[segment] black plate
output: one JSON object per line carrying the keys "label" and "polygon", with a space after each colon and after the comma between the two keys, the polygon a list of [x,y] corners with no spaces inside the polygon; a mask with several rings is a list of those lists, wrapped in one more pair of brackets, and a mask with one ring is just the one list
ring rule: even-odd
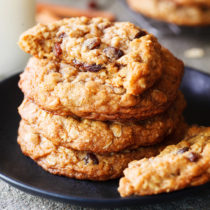
{"label": "black plate", "polygon": [[[132,206],[130,205],[158,202],[170,199],[177,199],[178,196],[187,195],[191,192],[197,191],[210,186],[208,183],[202,186],[186,189],[171,193],[152,196],[148,196],[121,198],[117,192],[118,180],[115,180],[103,182],[81,181],[52,175],[44,171],[31,160],[23,155],[22,154],[19,147],[16,142],[18,124],[20,119],[17,112],[17,106],[21,103],[23,96],[17,86],[18,78],[19,80],[18,74],[0,83],[0,96],[1,100],[0,107],[0,114],[1,118],[0,123],[0,178],[1,178],[12,185],[30,193],[69,202],[82,206],[107,207],[113,207]],[[210,76],[188,68],[186,69],[181,89],[184,93],[188,103],[188,106],[185,113],[186,118],[189,123],[196,123],[207,126],[210,125]]]}

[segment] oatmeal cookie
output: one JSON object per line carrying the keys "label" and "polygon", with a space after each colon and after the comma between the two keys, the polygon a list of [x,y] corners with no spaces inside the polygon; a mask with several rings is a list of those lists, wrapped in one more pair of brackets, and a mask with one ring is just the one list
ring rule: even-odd
{"label": "oatmeal cookie", "polygon": [[75,78],[78,79],[77,75],[82,72],[83,81],[91,81],[93,76],[105,83],[111,88],[117,88],[117,94],[124,92],[128,94],[137,95],[152,86],[157,79],[160,78],[162,71],[162,64],[160,54],[161,47],[156,38],[150,34],[131,23],[127,22],[112,22],[103,18],[93,18],[82,17],[76,18],[64,19],[51,24],[45,25],[39,24],[25,32],[20,38],[19,45],[25,52],[29,53],[38,58],[59,61],[70,64],[75,67]]}
{"label": "oatmeal cookie", "polygon": [[210,0],[172,0],[176,3],[182,5],[195,5],[206,6],[210,6]]}
{"label": "oatmeal cookie", "polygon": [[128,3],[131,8],[136,11],[141,13],[146,16],[163,21],[176,24],[178,25],[193,26],[209,25],[210,23],[210,5],[208,0],[206,4],[202,3],[205,1],[196,1],[174,0],[170,0],[172,1],[166,0],[127,0]]}
{"label": "oatmeal cookie", "polygon": [[190,128],[184,140],[176,145],[171,145],[165,148],[158,156],[150,158],[145,158],[138,161],[134,161],[129,164],[128,168],[124,170],[125,177],[121,178],[118,190],[123,197],[128,196],[133,194],[138,195],[148,195],[174,191],[187,187],[200,185],[209,181],[210,179],[210,127],[195,127]]}
{"label": "oatmeal cookie", "polygon": [[124,120],[132,118],[142,120],[164,111],[169,107],[174,100],[177,94],[177,90],[180,84],[183,72],[183,63],[177,59],[166,49],[162,49],[163,70],[163,74],[161,78],[157,83],[142,94],[137,96],[132,95],[125,92],[120,88],[115,88],[106,83],[106,79],[100,76],[96,73],[88,72],[80,72],[70,65],[65,65],[43,59],[41,60],[34,57],[30,59],[25,71],[20,76],[19,86],[24,93],[26,98],[29,98],[42,108],[55,114],[77,116],[88,119],[104,120]]}
{"label": "oatmeal cookie", "polygon": [[158,143],[164,139],[164,137],[172,133],[180,120],[182,112],[185,106],[185,101],[183,96],[180,92],[176,101],[165,113],[155,116],[154,118],[142,121],[114,122],[105,122],[69,117],[54,115],[41,109],[29,100],[25,99],[19,108],[19,112],[23,120],[25,120],[34,130],[53,142],[53,144],[62,146],[82,151],[90,151],[96,153],[104,153],[117,152],[126,148],[136,148],[140,146],[146,146]]}
{"label": "oatmeal cookie", "polygon": [[[82,151],[75,151],[75,150],[60,146],[56,146],[50,141],[44,137],[35,132],[31,126],[27,124],[23,121],[21,121],[19,129],[18,143],[20,144],[21,149],[23,153],[31,158],[39,164],[43,168],[49,172],[53,174],[63,175],[68,177],[80,179],[99,180],[104,180],[113,179],[121,176],[123,171],[127,166],[130,161],[146,157],[150,157],[158,154],[165,146],[165,144],[161,144],[156,146],[146,147],[141,147],[135,150],[124,150],[118,153],[110,153],[105,155],[101,155],[93,153]],[[176,136],[181,134],[179,129],[176,135],[170,137],[174,141],[178,140]],[[181,126],[182,130],[185,126]],[[181,122],[182,125],[185,122]],[[166,142],[167,145],[167,139]]]}

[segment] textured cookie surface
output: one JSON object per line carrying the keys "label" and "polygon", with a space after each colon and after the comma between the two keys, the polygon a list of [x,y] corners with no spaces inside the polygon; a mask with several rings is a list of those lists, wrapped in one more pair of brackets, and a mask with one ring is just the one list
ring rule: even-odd
{"label": "textured cookie surface", "polygon": [[127,0],[127,1],[129,5],[132,9],[145,15],[149,17],[176,24],[181,25],[191,26],[208,25],[210,24],[210,2],[208,1],[202,1],[174,0],[170,1],[166,0]]}
{"label": "textured cookie surface", "polygon": [[210,0],[172,0],[175,2],[182,5],[195,5],[206,6],[210,6]]}
{"label": "textured cookie surface", "polygon": [[146,146],[158,143],[163,140],[164,137],[172,133],[180,120],[182,112],[185,106],[185,101],[181,93],[180,93],[174,104],[165,113],[155,116],[154,118],[142,121],[132,122],[105,122],[74,118],[54,115],[41,109],[26,98],[19,108],[19,112],[22,118],[32,126],[34,130],[53,142],[56,145],[61,145],[65,147],[72,148],[76,150],[89,151],[96,153],[118,152],[119,151],[126,148],[136,148],[140,146]]}
{"label": "textured cookie surface", "polygon": [[[157,79],[161,76],[162,70],[162,66],[160,54],[160,46],[156,39],[153,35],[149,34],[133,24],[128,22],[111,22],[106,19],[100,18],[90,18],[82,17],[80,18],[76,18],[64,19],[48,25],[44,25],[40,24],[25,32],[20,38],[19,45],[25,52],[29,53],[38,58],[46,58],[50,60],[61,61],[70,64],[75,67],[75,71],[80,72],[89,72],[86,74],[82,74],[83,81],[91,81],[93,76],[97,76],[97,79],[104,83],[109,84],[109,86],[118,89],[120,93],[125,92],[128,94],[137,95],[152,86]],[[75,72],[74,74],[78,80],[77,73]]]}
{"label": "textured cookie surface", "polygon": [[21,121],[19,131],[18,143],[20,144],[21,149],[24,154],[30,157],[34,160],[43,168],[51,173],[70,177],[79,179],[102,180],[113,179],[121,176],[123,171],[127,166],[129,162],[136,159],[140,159],[144,157],[150,157],[157,154],[160,148],[159,146],[153,147],[143,147],[136,150],[125,150],[119,153],[111,153],[107,155],[98,155],[93,153],[87,152],[77,151],[60,146],[56,146],[50,141],[40,135],[36,132],[27,124]]}
{"label": "textured cookie surface", "polygon": [[19,86],[24,93],[26,97],[32,100],[43,109],[61,115],[76,115],[87,119],[106,120],[120,120],[132,118],[140,119],[144,119],[156,114],[160,113],[166,110],[176,97],[178,87],[179,87],[183,72],[183,63],[177,59],[166,49],[162,49],[163,70],[163,74],[160,80],[152,87],[147,90],[142,94],[136,96],[122,92],[120,88],[115,88],[106,83],[106,79],[96,73],[88,72],[80,72],[70,65],[65,65],[43,59],[40,60],[34,57],[30,59],[25,71],[20,76]]}
{"label": "textured cookie surface", "polygon": [[147,158],[138,161],[134,161],[129,164],[128,168],[124,170],[125,177],[121,178],[118,190],[123,197],[128,196],[133,194],[138,195],[147,195],[156,194],[164,192],[169,192],[191,186],[196,186],[208,182],[210,179],[210,127],[191,127],[188,132],[185,139],[176,145],[171,145],[165,148],[158,156],[147,159]]}

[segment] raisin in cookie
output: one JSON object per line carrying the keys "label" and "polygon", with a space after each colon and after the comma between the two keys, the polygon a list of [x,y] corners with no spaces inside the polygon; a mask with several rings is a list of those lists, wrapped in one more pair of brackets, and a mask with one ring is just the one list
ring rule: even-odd
{"label": "raisin in cookie", "polygon": [[50,141],[33,130],[31,126],[22,121],[21,120],[19,131],[18,143],[20,144],[21,149],[24,154],[30,157],[35,161],[43,168],[53,174],[57,174],[79,179],[104,180],[116,178],[123,174],[122,172],[129,162],[133,160],[138,159],[145,157],[149,157],[155,155],[159,151],[155,148],[151,147],[131,151],[127,150],[119,153],[113,153],[105,155],[98,155],[93,153],[87,152],[77,151],[64,147],[60,146],[56,146]]}
{"label": "raisin in cookie", "polygon": [[[167,144],[167,139],[166,144],[162,144],[155,146],[145,147],[141,147],[135,150],[124,150],[118,153],[110,153],[105,155],[101,155],[93,153],[82,151],[75,151],[75,150],[60,146],[56,146],[50,141],[33,130],[31,126],[27,124],[22,120],[20,124],[19,131],[18,142],[20,146],[23,153],[33,159],[39,165],[44,169],[48,171],[53,174],[63,175],[68,177],[80,179],[99,180],[104,180],[113,179],[121,176],[123,171],[127,166],[130,161],[146,157],[150,157],[158,154]],[[180,130],[174,135],[170,136],[169,143],[172,138],[172,142],[177,141],[177,136],[181,135]],[[180,122],[180,124],[184,124],[184,122]],[[184,126],[180,127],[184,129]]]}
{"label": "raisin in cookie", "polygon": [[178,25],[193,26],[209,25],[210,23],[210,5],[208,0],[207,2],[209,3],[203,3],[207,1],[196,1],[174,0],[169,0],[171,1],[165,0],[127,0],[128,3],[131,8],[136,11],[141,13],[146,16],[163,21],[176,24]]}
{"label": "raisin in cookie", "polygon": [[158,156],[147,159],[147,158],[138,161],[134,161],[129,164],[128,168],[124,170],[125,177],[121,178],[118,190],[123,197],[128,196],[133,194],[138,195],[147,195],[156,194],[164,192],[169,192],[185,188],[191,186],[196,186],[208,182],[210,179],[210,127],[191,127],[188,132],[185,139],[176,145],[171,145],[165,148]]}
{"label": "raisin in cookie", "polygon": [[[25,32],[20,38],[19,45],[25,52],[29,53],[38,58],[59,61],[70,64],[75,67],[77,72],[91,72],[100,78],[111,87],[120,89],[128,94],[137,95],[152,86],[157,79],[161,76],[162,70],[162,64],[160,54],[160,45],[155,37],[131,23],[127,22],[110,22],[109,20],[102,18],[92,18],[82,17],[80,18],[76,18],[64,19],[48,25],[39,24]],[[92,80],[89,77],[90,74],[83,74],[83,81]]]}
{"label": "raisin in cookie", "polygon": [[177,94],[177,90],[180,84],[183,72],[183,63],[177,59],[166,49],[161,49],[161,55],[163,62],[163,74],[159,81],[157,81],[155,85],[144,92],[144,93],[137,96],[129,94],[120,88],[116,88],[105,81],[107,77],[97,73],[89,72],[81,72],[71,65],[67,64],[58,63],[44,59],[38,59],[34,57],[30,59],[26,68],[20,77],[19,86],[24,93],[26,98],[29,98],[42,108],[55,114],[77,116],[88,119],[104,120],[124,120],[132,118],[137,119],[145,119],[154,115],[165,111],[175,99]]}
{"label": "raisin in cookie", "polygon": [[19,108],[19,112],[22,119],[32,126],[34,130],[53,142],[53,144],[82,151],[90,151],[96,153],[104,153],[117,152],[126,148],[136,148],[140,146],[146,146],[158,143],[164,139],[164,137],[172,133],[180,120],[182,112],[185,106],[185,100],[180,92],[176,101],[166,112],[147,120],[132,122],[134,121],[122,122],[105,122],[69,117],[54,115],[41,109],[31,101],[25,99]]}

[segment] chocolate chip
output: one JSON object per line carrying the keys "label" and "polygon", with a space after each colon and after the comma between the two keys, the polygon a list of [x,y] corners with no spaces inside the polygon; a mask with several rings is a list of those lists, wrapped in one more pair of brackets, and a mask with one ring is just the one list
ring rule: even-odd
{"label": "chocolate chip", "polygon": [[77,68],[81,71],[88,72],[86,71],[93,72],[97,72],[103,68],[101,65],[91,64],[92,65],[85,64],[80,62],[75,59],[73,61],[74,66]]}
{"label": "chocolate chip", "polygon": [[141,37],[146,35],[146,32],[144,31],[139,31],[135,36],[135,38],[141,38]]}
{"label": "chocolate chip", "polygon": [[62,44],[60,42],[56,42],[54,46],[54,53],[56,57],[58,57],[62,54],[62,50],[60,45]]}
{"label": "chocolate chip", "polygon": [[180,149],[177,151],[177,154],[182,154],[189,150],[189,147],[184,147]]}
{"label": "chocolate chip", "polygon": [[108,47],[103,50],[103,51],[106,55],[108,58],[113,59],[117,59],[124,55],[124,52],[122,50],[112,47]]}
{"label": "chocolate chip", "polygon": [[187,157],[187,159],[191,161],[192,162],[197,162],[200,157],[199,154],[192,152],[190,152]]}
{"label": "chocolate chip", "polygon": [[84,159],[85,164],[88,164],[91,159],[93,163],[94,164],[96,165],[99,164],[99,161],[97,157],[97,156],[92,153],[87,153],[86,157]]}
{"label": "chocolate chip", "polygon": [[84,46],[91,50],[94,49],[99,46],[101,42],[100,38],[96,37],[95,38],[91,38],[86,40],[85,41],[83,45]]}

